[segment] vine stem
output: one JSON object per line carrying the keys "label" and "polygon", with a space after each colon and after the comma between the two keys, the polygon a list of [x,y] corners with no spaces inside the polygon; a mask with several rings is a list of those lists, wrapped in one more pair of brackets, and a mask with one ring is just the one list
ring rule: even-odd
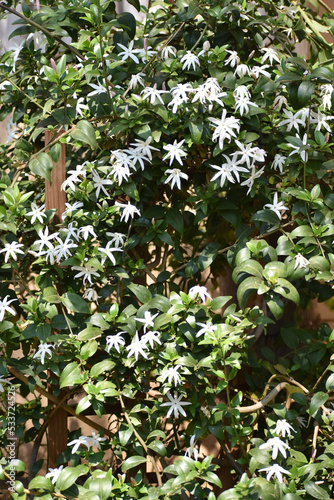
{"label": "vine stem", "polygon": [[154,468],[156,474],[157,480],[159,486],[162,486],[162,480],[161,475],[158,469],[155,459],[150,455],[146,444],[137,431],[131,422],[130,418],[126,410],[126,408],[121,394],[119,390],[119,398],[122,409],[125,419],[129,425],[133,428],[133,431],[136,437],[143,448],[147,456],[149,457],[152,464]]}
{"label": "vine stem", "polygon": [[[102,430],[108,437],[113,438],[113,433],[104,427],[100,425],[92,420],[82,415],[76,413],[75,409],[68,405],[62,405],[62,408],[70,414],[93,428],[98,431]],[[35,387],[38,392],[50,400],[58,406],[62,402],[51,393],[46,390],[42,387],[36,385]],[[29,381],[27,377],[15,368],[8,365],[7,366],[8,371],[15,377],[22,381],[24,384],[29,385]]]}
{"label": "vine stem", "polygon": [[16,84],[11,78],[7,77],[6,80],[7,80],[18,90],[26,97],[32,102],[36,105],[41,109],[43,110],[44,109],[35,99],[31,97],[27,94],[17,85]]}
{"label": "vine stem", "polygon": [[7,6],[2,3],[0,3],[0,8],[9,12],[20,18],[26,22],[27,23],[41,31],[46,35],[56,40],[65,47],[76,55],[79,59],[83,60],[84,58],[80,52],[76,49],[62,40],[59,36],[52,33],[48,30],[39,24],[32,20],[28,18],[13,8]]}

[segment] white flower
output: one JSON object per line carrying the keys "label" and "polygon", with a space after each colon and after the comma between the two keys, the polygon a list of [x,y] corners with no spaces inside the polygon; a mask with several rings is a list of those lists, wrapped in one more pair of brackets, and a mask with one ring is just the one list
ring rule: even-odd
{"label": "white flower", "polygon": [[232,176],[233,173],[239,183],[240,181],[239,172],[248,172],[248,168],[243,167],[239,166],[242,162],[241,161],[236,161],[236,156],[235,154],[230,158],[225,155],[223,155],[226,161],[227,162],[220,166],[214,165],[209,166],[219,171],[212,177],[211,181],[214,181],[220,177],[220,187],[223,187],[226,179],[230,182],[234,184],[235,180]]}
{"label": "white flower", "polygon": [[135,166],[138,161],[142,170],[143,172],[145,168],[144,160],[150,162],[149,158],[143,154],[143,152],[136,148],[131,148],[127,150],[127,152],[131,160],[131,162],[132,160]]}
{"label": "white flower", "polygon": [[169,58],[177,56],[176,55],[176,48],[172,46],[168,46],[167,44],[161,51],[161,58],[165,60]]}
{"label": "white flower", "polygon": [[16,262],[17,260],[17,254],[24,254],[24,252],[19,248],[25,246],[15,241],[11,242],[13,243],[6,243],[4,249],[0,249],[0,253],[5,252],[5,263],[7,263],[9,258],[12,257]]}
{"label": "white flower", "polygon": [[287,132],[291,131],[292,127],[294,127],[298,133],[299,131],[299,125],[305,126],[305,120],[302,118],[298,118],[299,114],[298,113],[294,114],[288,110],[284,110],[284,114],[285,114],[287,118],[279,123],[279,126],[282,126],[287,125]]}
{"label": "white flower", "polygon": [[75,454],[81,445],[83,445],[87,447],[88,450],[90,447],[90,445],[89,438],[85,436],[79,436],[79,438],[72,440],[74,441],[69,442],[67,446],[73,446],[72,450],[71,451],[72,454]]}
{"label": "white flower", "polygon": [[250,177],[245,181],[240,184],[242,186],[248,186],[247,196],[249,194],[253,186],[254,182],[255,179],[260,177],[263,173],[264,171],[264,167],[258,171],[256,173],[256,169],[254,165],[253,164]]}
{"label": "white flower", "polygon": [[133,218],[135,214],[139,215],[140,217],[141,213],[140,210],[134,205],[130,204],[130,201],[126,204],[122,204],[116,201],[114,204],[120,208],[124,208],[121,217],[121,222],[124,218],[125,222],[128,222],[130,216]]}
{"label": "white flower", "polygon": [[167,413],[166,418],[169,418],[174,411],[174,417],[178,419],[179,413],[179,412],[185,417],[187,416],[185,410],[181,407],[183,406],[192,404],[189,402],[181,402],[181,401],[183,397],[182,395],[178,396],[177,393],[174,393],[174,397],[169,393],[171,392],[167,392],[167,396],[170,402],[162,403],[161,406],[170,406],[170,407]]}
{"label": "white flower", "polygon": [[52,484],[55,484],[57,481],[64,466],[62,465],[58,468],[49,468],[48,471],[49,471],[45,476],[45,478],[52,478]]}
{"label": "white flower", "polygon": [[149,158],[149,160],[152,160],[152,155],[151,151],[156,150],[154,151],[159,151],[159,149],[152,146],[150,144],[152,140],[152,136],[150,136],[144,141],[139,139],[135,139],[135,143],[131,143],[130,145],[133,146],[143,154]]}
{"label": "white flower", "polygon": [[187,51],[185,55],[184,54],[180,61],[183,66],[182,65],[182,70],[188,70],[192,67],[195,72],[196,70],[196,65],[200,66],[200,63],[198,57],[194,54],[191,53],[191,51]]}
{"label": "white flower", "polygon": [[311,120],[310,118],[311,123],[315,123],[317,124],[316,131],[320,131],[323,126],[328,132],[331,132],[331,128],[329,124],[328,125],[327,120],[333,120],[334,116],[328,116],[324,115],[321,111],[318,110],[317,113],[311,110]]}
{"label": "white flower", "polygon": [[308,140],[307,133],[304,133],[302,141],[298,134],[296,136],[296,142],[300,143],[297,145],[290,143],[286,144],[289,146],[294,150],[288,155],[291,156],[295,154],[298,153],[303,161],[306,162],[308,161],[308,155],[307,150],[310,146],[308,142]]}
{"label": "white flower", "polygon": [[237,53],[238,52],[234,51],[226,50],[226,52],[230,54],[230,55],[226,61],[225,60],[225,64],[227,64],[231,66],[232,68],[236,67],[239,63],[240,62],[240,58]]}
{"label": "white flower", "polygon": [[279,63],[280,63],[280,60],[277,53],[273,48],[269,47],[270,48],[264,48],[260,50],[263,52],[265,52],[261,59],[261,64],[263,64],[268,58],[269,60],[270,65],[273,65],[274,60],[275,61]]}
{"label": "white flower", "polygon": [[72,255],[71,250],[78,247],[79,246],[75,243],[68,236],[64,242],[58,237],[57,238],[58,244],[54,249],[55,256],[58,263],[62,258],[66,259]]}
{"label": "white flower", "polygon": [[234,73],[235,76],[236,74],[241,78],[242,78],[246,75],[248,75],[250,74],[250,70],[248,66],[245,64],[238,64]]}
{"label": "white flower", "polygon": [[94,447],[92,446],[96,445],[98,449],[101,449],[100,441],[104,441],[107,439],[104,437],[102,437],[94,431],[92,431],[92,435],[87,437],[86,440],[88,442],[89,446]]}
{"label": "white flower", "polygon": [[259,446],[259,449],[265,449],[269,448],[272,449],[272,458],[274,461],[277,457],[279,451],[283,456],[285,459],[287,456],[286,450],[290,448],[287,444],[278,437],[274,437],[269,439],[268,440],[268,441]]}
{"label": "white flower", "polygon": [[44,231],[44,233],[41,229],[38,233],[38,237],[39,235],[40,239],[35,241],[34,245],[35,245],[39,244],[40,246],[39,251],[42,251],[44,247],[45,244],[48,248],[53,249],[53,245],[50,241],[57,237],[59,233],[54,233],[49,235],[49,230],[47,226]]}
{"label": "white flower", "polygon": [[209,117],[209,121],[211,121],[216,127],[213,133],[212,139],[214,143],[219,138],[219,147],[222,151],[224,147],[224,140],[226,139],[230,142],[232,137],[236,137],[234,130],[237,130],[238,133],[240,129],[240,120],[233,117],[234,116],[228,117],[226,116],[227,112],[225,108],[220,119],[211,117]]}
{"label": "white flower", "polygon": [[264,205],[264,208],[267,208],[274,212],[275,212],[279,219],[281,219],[281,212],[289,209],[285,206],[283,201],[279,202],[278,201],[278,195],[277,191],[274,195],[272,204],[268,204],[270,203]]}
{"label": "white flower", "polygon": [[145,84],[142,78],[145,74],[140,72],[140,73],[132,75],[130,80],[129,83],[129,89],[133,89],[140,85],[145,88]]}
{"label": "white flower", "polygon": [[196,334],[196,337],[199,337],[204,334],[212,334],[216,331],[218,326],[217,325],[213,325],[211,321],[208,321],[205,325],[205,323],[198,322],[197,324],[202,327]]}
{"label": "white flower", "polygon": [[303,256],[299,253],[295,256],[295,264],[294,269],[299,268],[306,268],[310,264],[309,260],[308,260]]}
{"label": "white flower", "polygon": [[96,189],[96,197],[98,200],[101,189],[105,195],[109,197],[109,193],[106,190],[104,186],[107,185],[112,185],[113,183],[112,181],[108,179],[104,179],[102,180],[98,173],[93,169],[92,171],[94,188]]}
{"label": "white flower", "polygon": [[162,382],[165,382],[167,378],[168,380],[169,385],[173,382],[175,387],[176,386],[181,383],[182,379],[182,378],[178,371],[181,366],[182,365],[176,365],[173,367],[171,367],[162,371],[161,378]]}
{"label": "white flower", "polygon": [[123,180],[128,181],[129,177],[131,174],[128,165],[124,165],[121,161],[116,161],[112,166],[112,168],[109,174],[111,176],[114,178],[114,181],[117,181],[119,186],[122,184]]}
{"label": "white flower", "polygon": [[249,111],[249,106],[258,107],[257,104],[254,103],[245,97],[240,97],[236,99],[235,104],[235,110],[240,112],[241,117],[245,112],[247,114]]}
{"label": "white flower", "polygon": [[104,258],[103,256],[102,259],[102,264],[104,264],[107,256],[115,267],[116,264],[116,260],[114,255],[113,252],[122,252],[122,249],[113,247],[111,242],[108,242],[105,248],[101,247],[98,248],[99,251],[105,254]]}
{"label": "white flower", "polygon": [[145,48],[145,45],[147,45],[147,40],[145,37],[144,42],[144,46],[142,49],[138,49],[139,51],[139,55],[142,59],[142,62],[145,63],[148,59],[149,58],[154,56],[157,52],[158,51],[152,50],[152,47],[149,47]]}
{"label": "white flower", "polygon": [[0,379],[0,393],[3,392],[4,392],[4,388],[2,384],[9,383],[9,381],[5,379],[1,378]]}
{"label": "white flower", "polygon": [[141,95],[143,94],[143,99],[151,98],[150,99],[150,104],[154,104],[157,98],[161,103],[162,104],[164,104],[161,94],[166,93],[168,93],[168,91],[161,90],[157,90],[157,84],[153,84],[155,85],[152,87],[146,87],[142,90]]}
{"label": "white flower", "polygon": [[278,154],[276,154],[274,158],[274,160],[271,166],[274,170],[279,169],[280,173],[282,173],[286,161],[286,157],[282,155]]}
{"label": "white flower", "polygon": [[131,40],[128,47],[126,47],[122,44],[121,43],[117,43],[117,47],[118,46],[123,50],[117,55],[121,56],[122,60],[124,61],[130,58],[137,64],[139,64],[139,60],[135,54],[140,52],[139,49],[133,49],[134,44],[134,40]]}
{"label": "white flower", "polygon": [[273,109],[280,111],[283,106],[288,106],[288,103],[286,97],[283,96],[279,94],[279,95],[276,96],[274,101],[273,104]]}
{"label": "white flower", "polygon": [[171,165],[175,158],[178,162],[179,162],[179,164],[183,165],[183,161],[182,161],[181,157],[186,157],[187,155],[185,151],[183,151],[181,147],[185,140],[185,139],[179,142],[175,139],[173,144],[168,144],[162,148],[169,152],[163,157],[163,161],[170,157],[170,161],[169,165]]}
{"label": "white flower", "polygon": [[209,50],[210,48],[210,43],[207,39],[203,44],[202,50],[198,53],[198,57],[211,56],[209,55],[213,52]]}
{"label": "white flower", "polygon": [[201,286],[198,285],[191,287],[188,293],[188,294],[191,299],[197,300],[199,296],[203,303],[205,303],[207,298],[211,299],[211,297],[207,291],[207,289],[205,286]]}
{"label": "white flower", "polygon": [[78,232],[80,234],[82,234],[83,238],[86,242],[87,238],[88,240],[89,234],[94,237],[98,237],[97,236],[92,225],[89,225],[85,226],[81,226]]}
{"label": "white flower", "polygon": [[190,458],[191,458],[193,454],[194,457],[194,460],[197,461],[199,452],[195,446],[195,435],[193,435],[190,440],[190,445],[187,449],[184,455]]}
{"label": "white flower", "polygon": [[201,410],[206,417],[206,418],[210,419],[211,415],[211,414],[208,408],[204,406],[201,406],[200,410]]}
{"label": "white flower", "polygon": [[143,339],[139,339],[138,332],[137,330],[135,336],[130,345],[126,347],[126,348],[128,352],[128,358],[134,355],[137,362],[138,358],[139,354],[141,354],[145,359],[149,359],[148,358],[147,354],[144,349],[148,349],[147,344],[141,340]]}
{"label": "white flower", "polygon": [[111,348],[115,348],[119,354],[120,352],[120,346],[124,346],[125,345],[125,341],[122,335],[125,332],[120,332],[115,335],[110,335],[106,337],[106,342],[107,344],[106,349],[109,354]]}
{"label": "white flower", "polygon": [[276,426],[273,430],[273,432],[279,436],[281,436],[284,438],[287,436],[289,439],[293,437],[291,433],[291,431],[296,432],[292,426],[288,423],[286,419],[281,419],[276,422]]}
{"label": "white flower", "polygon": [[87,96],[87,97],[91,97],[95,95],[100,95],[98,94],[106,93],[107,91],[106,87],[98,81],[98,85],[94,84],[90,84],[88,85],[94,89],[94,90],[90,92]]}
{"label": "white flower", "polygon": [[92,276],[100,277],[100,274],[96,271],[99,271],[95,268],[89,265],[85,265],[83,266],[74,266],[73,265],[72,270],[79,271],[74,277],[75,278],[83,277],[83,284],[85,284],[87,280],[88,280],[91,285],[92,283],[92,279],[91,281]]}
{"label": "white flower", "polygon": [[136,316],[135,320],[141,323],[143,323],[143,329],[145,334],[146,332],[148,327],[150,327],[154,328],[154,320],[158,315],[159,317],[159,313],[157,313],[153,315],[149,312],[151,311],[145,311],[144,316],[144,318],[137,318]]}
{"label": "white flower", "polygon": [[161,345],[161,342],[159,338],[160,334],[158,331],[149,331],[143,335],[141,339],[141,342],[146,345],[149,344],[153,350],[154,347],[154,342],[155,342]]}
{"label": "white flower", "polygon": [[79,202],[74,202],[73,204],[69,203],[65,203],[66,210],[63,212],[62,217],[63,221],[70,213],[71,215],[73,211],[78,210],[85,205],[83,203],[78,201]]}
{"label": "white flower", "polygon": [[40,357],[41,362],[44,366],[45,358],[45,357],[47,353],[50,359],[52,357],[52,353],[51,348],[53,348],[52,344],[47,344],[41,343],[38,349],[34,355],[33,358]]}
{"label": "white flower", "polygon": [[282,474],[284,473],[290,475],[291,473],[282,467],[277,464],[272,465],[265,468],[259,469],[259,472],[267,472],[266,479],[269,481],[273,475],[275,475],[279,483],[283,483],[283,478]]}
{"label": "white flower", "polygon": [[47,216],[43,211],[45,208],[45,204],[40,207],[38,207],[35,203],[31,203],[31,211],[26,213],[26,216],[31,216],[31,224],[35,224],[33,223],[37,220],[36,219],[41,223],[43,223],[43,217],[46,218]]}
{"label": "white flower", "polygon": [[88,288],[83,294],[82,296],[85,300],[86,299],[91,302],[98,302],[99,297],[97,292],[92,288]]}
{"label": "white flower", "polygon": [[173,189],[176,183],[177,188],[181,190],[181,178],[188,180],[188,175],[184,173],[178,168],[173,168],[175,169],[167,169],[164,174],[170,174],[163,183],[165,184],[169,183],[171,180],[171,189]]}
{"label": "white flower", "polygon": [[76,102],[76,118],[78,114],[82,117],[83,117],[83,110],[89,110],[89,109],[88,105],[84,104],[85,99],[83,98],[85,97],[80,97]]}
{"label": "white flower", "polygon": [[106,236],[111,237],[110,244],[114,246],[115,248],[119,248],[124,246],[124,240],[126,237],[126,235],[117,232],[115,233],[110,232],[106,232]]}
{"label": "white flower", "polygon": [[250,99],[251,97],[251,95],[248,89],[245,85],[241,85],[237,86],[233,93],[233,96],[236,98],[234,99],[243,98]]}
{"label": "white flower", "polygon": [[266,151],[257,147],[252,147],[252,142],[245,145],[239,141],[235,139],[235,143],[240,149],[233,154],[237,156],[241,156],[239,164],[246,162],[248,168],[251,168],[251,159],[252,161],[252,165],[255,161],[264,162],[265,160],[265,156],[267,155]]}
{"label": "white flower", "polygon": [[265,65],[259,66],[255,65],[257,66],[253,66],[250,71],[250,76],[252,76],[256,78],[258,80],[261,74],[266,77],[268,78],[272,78],[271,77],[270,73],[265,70],[270,67],[269,65]]}

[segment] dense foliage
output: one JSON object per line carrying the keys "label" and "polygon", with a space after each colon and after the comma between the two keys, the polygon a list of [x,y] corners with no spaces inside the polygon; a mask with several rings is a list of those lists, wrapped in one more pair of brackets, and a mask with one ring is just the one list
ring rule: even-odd
{"label": "dense foliage", "polygon": [[[1,473],[18,500],[32,493],[38,498],[123,499],[203,498],[207,500],[329,498],[333,495],[334,450],[332,421],[334,332],[324,324],[311,329],[300,312],[314,299],[323,301],[332,297],[334,218],[332,119],[334,77],[331,38],[334,16],[322,1],[324,14],[317,13],[318,1],[160,1],[150,3],[141,24],[131,13],[117,14],[115,2],[108,0],[43,0],[32,7],[24,2],[12,36],[14,46],[1,57],[1,120],[11,115],[8,141],[0,146],[1,179],[0,184],[0,328],[3,347],[0,363],[2,396]],[[53,468],[32,456],[31,464],[16,463],[16,481],[12,483],[8,450],[12,422],[9,413],[14,387],[27,401],[16,406],[16,434],[21,443],[40,442],[52,417],[51,402],[68,410],[67,399],[77,397],[76,415],[87,422],[86,414],[110,415],[108,429],[98,424],[87,437],[78,430],[68,435],[68,446]],[[62,187],[67,197],[66,210],[58,221],[53,208],[45,209],[45,185],[65,149],[67,177]],[[301,56],[297,44],[304,41],[309,57]],[[41,396],[49,393],[50,406],[41,406]],[[44,142],[45,130],[55,134],[47,146]],[[0,4],[3,15],[17,6]],[[25,35],[24,43],[15,42],[17,35]],[[21,483],[30,474],[28,487]],[[138,0],[130,2],[139,11]]]}

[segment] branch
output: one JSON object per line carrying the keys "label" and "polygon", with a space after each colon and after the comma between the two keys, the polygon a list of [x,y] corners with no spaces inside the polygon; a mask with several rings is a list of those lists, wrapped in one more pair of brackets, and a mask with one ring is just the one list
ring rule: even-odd
{"label": "branch", "polygon": [[157,480],[159,486],[162,486],[162,479],[155,460],[154,457],[149,454],[146,444],[139,434],[136,429],[131,422],[131,421],[125,407],[123,399],[121,394],[119,391],[119,398],[123,413],[125,418],[127,422],[133,429],[135,435],[138,440],[143,448],[145,452],[150,459],[153,466],[156,474]]}
{"label": "branch", "polygon": [[68,44],[62,40],[59,36],[52,33],[48,30],[34,21],[26,17],[22,14],[20,13],[16,10],[7,6],[2,3],[0,3],[0,8],[9,12],[19,17],[27,23],[41,31],[48,36],[55,39],[56,40],[65,47],[72,52],[79,58],[82,60],[84,59],[80,52],[79,52],[73,47]]}
{"label": "branch", "polygon": [[253,405],[244,407],[236,407],[237,410],[241,413],[252,413],[262,409],[272,400],[278,395],[280,391],[284,389],[290,383],[286,382],[282,382],[276,386],[271,392],[260,401],[257,403]]}
{"label": "branch", "polygon": [[[113,434],[109,430],[90,419],[80,414],[76,414],[76,412],[74,408],[68,405],[61,405],[61,407],[71,415],[77,418],[88,425],[89,425],[93,428],[98,431],[102,430],[108,437],[113,438]],[[35,388],[40,394],[44,396],[50,400],[58,406],[61,404],[61,401],[51,393],[50,393],[40,386],[36,385]],[[17,378],[27,385],[29,385],[28,378],[20,372],[15,368],[7,365],[7,369]]]}

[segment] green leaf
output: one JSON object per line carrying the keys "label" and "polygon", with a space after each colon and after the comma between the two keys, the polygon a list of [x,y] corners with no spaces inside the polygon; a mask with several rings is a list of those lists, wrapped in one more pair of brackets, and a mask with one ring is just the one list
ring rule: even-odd
{"label": "green leaf", "polygon": [[75,140],[85,143],[83,144],[88,144],[94,151],[98,147],[95,135],[94,127],[87,121],[85,120],[81,120],[77,125],[75,130],[71,133],[71,135]]}
{"label": "green leaf", "polygon": [[122,472],[125,472],[130,469],[136,467],[141,464],[146,462],[147,461],[145,457],[139,456],[134,456],[125,460],[125,461],[122,465],[121,470],[122,468]]}
{"label": "green leaf", "polygon": [[177,209],[173,207],[169,209],[168,209],[166,213],[166,221],[177,231],[182,234],[184,229],[184,225],[183,216],[181,212]]}
{"label": "green leaf", "polygon": [[266,222],[270,224],[275,226],[280,224],[280,220],[276,213],[268,209],[264,209],[266,210],[261,210],[256,212],[252,217],[252,220],[257,221]]}
{"label": "green leaf", "polygon": [[146,446],[150,449],[154,451],[159,455],[163,457],[165,457],[167,454],[167,450],[163,442],[158,440],[155,440]]}
{"label": "green leaf", "polygon": [[104,359],[104,360],[97,363],[91,368],[90,373],[90,377],[94,378],[107,371],[112,371],[115,366],[115,362],[110,359]]}
{"label": "green leaf", "polygon": [[210,305],[208,302],[208,306],[214,311],[215,311],[221,308],[228,302],[232,299],[232,296],[218,296],[220,297],[216,297],[211,301]]}
{"label": "green leaf", "polygon": [[43,291],[43,298],[46,302],[55,304],[56,303],[61,303],[62,300],[58,293],[56,289],[52,287],[46,287]]}
{"label": "green leaf", "polygon": [[294,229],[290,234],[291,238],[300,237],[313,236],[313,232],[310,226],[306,225],[302,225]]}
{"label": "green leaf", "polygon": [[30,481],[29,485],[29,489],[34,490],[40,490],[53,491],[54,488],[50,479],[40,476],[36,477]]}
{"label": "green leaf", "polygon": [[74,312],[79,313],[86,314],[90,314],[91,311],[89,306],[82,297],[74,293],[65,293],[61,298],[63,305]]}
{"label": "green leaf", "polygon": [[76,362],[72,362],[65,366],[65,367],[60,376],[59,382],[60,386],[60,388],[67,387],[75,385],[75,381],[80,378],[81,372],[80,368]]}
{"label": "green leaf", "polygon": [[334,388],[334,373],[332,373],[328,378],[326,381],[326,390],[329,391],[333,390]]}
{"label": "green leaf", "polygon": [[314,498],[322,500],[330,500],[330,497],[326,491],[318,485],[311,481],[309,481],[304,484],[304,486],[308,494],[312,496]]}
{"label": "green leaf", "polygon": [[97,495],[100,500],[105,500],[109,499],[112,489],[112,482],[110,478],[108,477],[100,478],[94,477],[90,477],[85,483],[85,487],[89,488],[89,492],[90,491],[94,492]]}
{"label": "green leaf", "polygon": [[310,99],[312,95],[316,85],[313,82],[309,81],[304,81],[299,85],[297,94],[300,106],[303,107],[309,104]]}
{"label": "green leaf", "polygon": [[204,271],[207,267],[209,267],[216,257],[219,249],[221,245],[218,243],[212,242],[207,245],[201,253],[198,259],[198,266],[200,271]]}
{"label": "green leaf", "polygon": [[277,293],[282,296],[289,300],[293,301],[296,305],[299,305],[300,299],[299,294],[296,288],[287,280],[283,278],[279,278],[277,281],[277,285],[274,288],[274,292]]}
{"label": "green leaf", "polygon": [[151,293],[147,287],[133,283],[132,282],[129,286],[128,284],[128,289],[133,292],[137,299],[143,304],[150,301],[152,297]]}
{"label": "green leaf", "polygon": [[129,4],[133,6],[139,13],[140,11],[140,4],[139,0],[127,0]]}
{"label": "green leaf", "polygon": [[58,143],[52,146],[50,150],[50,155],[52,159],[55,164],[59,164],[58,163],[60,159],[61,151],[61,145]]}
{"label": "green leaf", "polygon": [[241,308],[244,308],[246,304],[248,299],[254,292],[254,290],[256,290],[260,287],[263,282],[264,281],[259,278],[255,277],[247,277],[239,286],[237,292],[237,298],[239,302]]}
{"label": "green leaf", "polygon": [[47,153],[43,152],[37,154],[35,158],[31,159],[29,163],[29,167],[32,172],[38,176],[43,178],[51,182],[51,171],[53,167],[53,162],[50,156]]}
{"label": "green leaf", "polygon": [[190,122],[188,126],[191,134],[192,141],[196,144],[200,143],[201,141],[204,125],[200,122]]}
{"label": "green leaf", "polygon": [[81,341],[84,341],[101,337],[101,336],[103,332],[101,329],[88,324],[87,328],[83,330],[77,335],[77,339]]}
{"label": "green leaf", "polygon": [[85,473],[81,470],[77,468],[71,467],[66,467],[66,468],[62,470],[56,482],[56,487],[61,491],[67,490],[67,489],[75,483],[78,478],[79,477]]}
{"label": "green leaf", "polygon": [[125,32],[126,32],[130,39],[132,39],[135,37],[136,29],[136,20],[134,16],[130,13],[129,12],[125,12],[123,13],[117,17],[117,21],[120,27],[123,28]]}
{"label": "green leaf", "polygon": [[312,397],[308,411],[308,413],[312,416],[316,415],[315,414],[321,406],[325,404],[328,399],[329,395],[325,393],[320,391],[321,392],[318,392]]}

